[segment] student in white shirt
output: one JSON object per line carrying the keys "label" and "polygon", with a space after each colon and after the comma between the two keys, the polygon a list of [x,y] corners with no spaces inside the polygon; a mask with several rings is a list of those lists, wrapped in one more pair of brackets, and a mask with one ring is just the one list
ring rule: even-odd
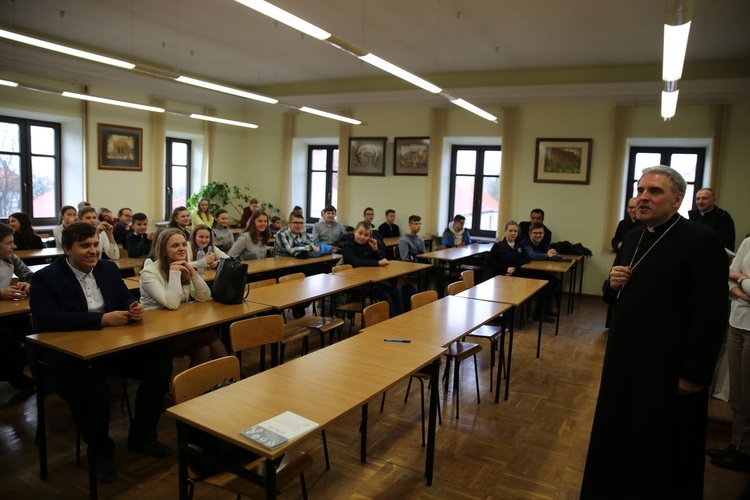
{"label": "student in white shirt", "polygon": [[105,256],[110,259],[115,260],[120,258],[119,248],[115,240],[113,233],[113,226],[107,222],[100,222],[95,207],[87,206],[81,209],[78,214],[78,218],[82,222],[88,223],[96,227],[98,237],[101,251],[100,256]]}
{"label": "student in white shirt", "polygon": [[[211,292],[207,284],[194,267],[187,261],[188,251],[187,243],[179,228],[170,228],[161,232],[157,240],[155,255],[158,259],[141,270],[141,302],[146,309],[164,308],[176,310],[189,298],[201,302],[211,300]],[[191,366],[227,355],[227,351],[212,327],[177,337],[173,345],[174,351],[186,353],[191,359]]]}

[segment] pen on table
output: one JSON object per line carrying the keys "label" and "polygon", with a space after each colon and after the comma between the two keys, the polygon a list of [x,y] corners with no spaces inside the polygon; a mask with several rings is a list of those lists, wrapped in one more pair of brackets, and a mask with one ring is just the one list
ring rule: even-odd
{"label": "pen on table", "polygon": [[405,339],[385,338],[384,337],[384,342],[406,343],[411,343],[411,340]]}

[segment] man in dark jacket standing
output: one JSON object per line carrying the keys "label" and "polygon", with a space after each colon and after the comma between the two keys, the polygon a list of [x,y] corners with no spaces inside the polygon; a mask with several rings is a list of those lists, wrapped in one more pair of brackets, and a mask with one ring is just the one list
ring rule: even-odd
{"label": "man in dark jacket standing", "polygon": [[679,173],[668,167],[660,166],[645,169],[638,184],[637,215],[646,227],[631,231],[626,237],[603,288],[605,300],[614,305],[612,323],[608,336],[601,383],[592,430],[581,494],[581,499],[660,498],[701,499],[703,494],[708,393],[718,352],[724,337],[727,321],[727,290],[728,268],[724,249],[716,232],[681,217],[677,212],[684,197],[686,183]]}
{"label": "man in dark jacket standing", "polygon": [[696,193],[695,201],[697,209],[689,211],[689,220],[709,226],[720,234],[724,247],[732,251],[735,251],[735,228],[733,220],[730,214],[726,211],[716,206],[716,199],[714,191],[710,188],[703,188]]}

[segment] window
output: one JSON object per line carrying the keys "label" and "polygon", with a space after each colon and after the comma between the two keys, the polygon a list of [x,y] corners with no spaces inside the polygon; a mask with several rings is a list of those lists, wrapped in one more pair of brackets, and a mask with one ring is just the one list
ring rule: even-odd
{"label": "window", "polygon": [[338,146],[320,146],[310,145],[308,149],[308,180],[307,184],[308,190],[306,213],[308,222],[316,222],[320,217],[321,212],[328,204],[337,206],[339,151]]}
{"label": "window", "polygon": [[166,159],[167,166],[166,171],[166,219],[169,220],[173,209],[182,206],[186,206],[190,191],[192,141],[183,139],[167,138]]}
{"label": "window", "polygon": [[57,223],[58,217],[57,213],[61,205],[60,167],[61,163],[61,124],[8,117],[0,117],[0,218],[7,220],[8,216],[17,211],[23,211],[29,215],[33,225],[49,225]]}
{"label": "window", "polygon": [[481,236],[494,237],[497,228],[500,190],[500,174],[502,153],[500,146],[453,146],[451,158],[451,181],[449,205],[450,209],[449,216],[451,220],[455,214],[460,214],[466,217],[465,226],[472,236]]}
{"label": "window", "polygon": [[693,208],[695,192],[703,187],[703,182],[706,148],[672,147],[631,147],[630,152],[626,190],[624,213],[627,207],[627,200],[637,195],[637,183],[641,176],[644,169],[652,166],[663,165],[669,166],[679,172],[687,183],[687,187],[684,200],[679,210],[680,214],[684,217],[688,218],[688,211]]}

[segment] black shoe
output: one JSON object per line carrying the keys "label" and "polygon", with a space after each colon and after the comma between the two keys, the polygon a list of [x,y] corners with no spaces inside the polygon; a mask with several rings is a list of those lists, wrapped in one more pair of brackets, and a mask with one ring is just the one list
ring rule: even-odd
{"label": "black shoe", "polygon": [[707,449],[706,452],[707,455],[712,458],[720,458],[731,454],[737,449],[733,444],[729,444],[728,446],[722,449]]}
{"label": "black shoe", "polygon": [[714,458],[710,461],[714,465],[726,469],[736,471],[750,471],[750,456],[735,450],[731,453],[718,458]]}
{"label": "black shoe", "polygon": [[116,471],[114,463],[112,459],[105,459],[97,463],[96,467],[97,473],[97,482],[104,484],[112,482],[116,476]]}
{"label": "black shoe", "polygon": [[7,377],[8,381],[14,388],[27,391],[35,389],[35,381],[29,377],[22,373],[21,373]]}
{"label": "black shoe", "polygon": [[171,455],[172,451],[168,446],[163,444],[156,440],[144,442],[132,441],[128,441],[128,451],[141,453],[150,457],[157,458],[165,458]]}

